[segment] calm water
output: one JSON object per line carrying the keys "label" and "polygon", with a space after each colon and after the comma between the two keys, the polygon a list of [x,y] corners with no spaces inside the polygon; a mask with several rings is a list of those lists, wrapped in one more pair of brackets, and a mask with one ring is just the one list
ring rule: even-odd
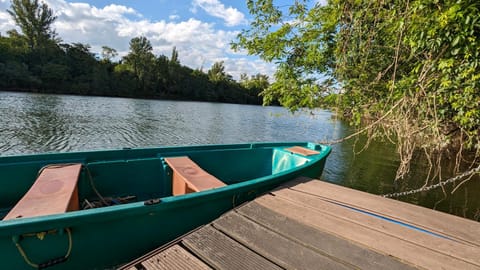
{"label": "calm water", "polygon": [[[352,130],[344,123],[335,119],[330,112],[322,110],[293,114],[289,114],[284,108],[209,103],[71,96],[0,92],[0,155],[7,155],[59,151],[63,152],[130,147],[142,147],[168,145],[219,144],[232,143],[275,141],[324,141],[338,138],[348,135]],[[322,178],[328,181],[376,194],[390,193],[395,190],[393,180],[398,162],[394,146],[388,143],[378,142],[372,144],[367,150],[355,155],[352,141],[333,146],[333,153],[329,156]],[[480,179],[474,179],[451,195],[451,187],[447,187],[444,193],[441,189],[432,193],[410,196],[402,199],[413,203],[478,220],[480,215]],[[426,163],[419,158],[407,180],[397,185],[398,190],[416,188],[423,185],[423,178],[426,171]],[[362,146],[362,138],[356,145]]]}

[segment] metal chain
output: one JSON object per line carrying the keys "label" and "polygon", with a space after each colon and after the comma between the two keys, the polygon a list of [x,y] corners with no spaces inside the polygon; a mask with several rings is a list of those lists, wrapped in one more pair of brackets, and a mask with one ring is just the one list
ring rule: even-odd
{"label": "metal chain", "polygon": [[480,166],[478,167],[473,169],[469,171],[463,173],[457,176],[444,181],[439,182],[439,183],[413,190],[406,191],[387,194],[382,195],[382,197],[389,198],[405,196],[422,192],[429,191],[436,188],[445,186],[446,185],[457,181],[467,176],[480,172]]}

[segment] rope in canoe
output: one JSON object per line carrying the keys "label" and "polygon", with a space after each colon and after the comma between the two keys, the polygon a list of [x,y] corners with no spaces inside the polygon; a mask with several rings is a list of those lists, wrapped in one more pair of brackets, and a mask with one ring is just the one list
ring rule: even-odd
{"label": "rope in canoe", "polygon": [[[472,176],[477,173],[480,173],[480,166],[477,167],[463,173],[450,179],[438,182],[438,183],[427,186],[422,187],[417,189],[400,192],[391,193],[382,195],[382,197],[389,198],[399,197],[404,196],[410,195],[418,193],[432,190],[437,188],[442,187],[448,184],[453,183],[462,179],[469,176]],[[459,186],[465,182],[469,180],[470,179],[467,179],[462,182]],[[451,192],[453,193],[456,189],[456,188]]]}
{"label": "rope in canoe", "polygon": [[[12,237],[12,239],[19,252],[27,264],[34,268],[41,269],[60,263],[66,261],[70,255],[73,245],[71,231],[69,228],[65,228],[66,233],[67,231],[68,239],[68,248],[66,254],[62,257],[53,259],[48,261],[44,263],[39,264],[32,262],[20,244],[20,238],[14,237]],[[22,236],[27,236],[36,235],[38,234],[25,234]],[[53,231],[54,234],[57,231]],[[53,232],[49,232],[47,233],[51,233]]]}
{"label": "rope in canoe", "polygon": [[78,163],[62,163],[60,164],[49,164],[42,167],[40,169],[37,174],[37,179],[45,169],[48,169],[61,168],[76,165],[78,165]]}
{"label": "rope in canoe", "polygon": [[100,200],[104,205],[104,206],[108,206],[109,205],[105,199],[99,192],[96,187],[94,183],[92,175],[88,166],[84,166],[86,170],[87,175],[89,180],[90,185],[92,189],[98,197]]}

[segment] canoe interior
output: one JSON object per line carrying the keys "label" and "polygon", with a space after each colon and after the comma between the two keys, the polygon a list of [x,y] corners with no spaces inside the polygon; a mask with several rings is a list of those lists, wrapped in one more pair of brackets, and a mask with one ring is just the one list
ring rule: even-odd
{"label": "canoe interior", "polygon": [[[248,145],[211,146],[184,148],[180,147],[149,149],[129,149],[93,152],[48,154],[8,157],[0,158],[0,179],[3,187],[0,191],[0,219],[21,199],[34,182],[40,169],[47,164],[70,163],[82,163],[86,169],[82,170],[78,183],[79,199],[81,203],[86,199],[90,201],[99,199],[92,187],[91,182],[103,197],[112,197],[135,196],[137,201],[144,201],[150,199],[167,197],[172,195],[171,175],[161,158],[175,156],[188,156],[203,169],[228,185],[268,176],[291,170],[310,161],[312,157],[296,155],[284,150],[288,145],[271,146],[267,144],[246,144]],[[309,144],[299,144],[305,147],[320,150],[322,146]]]}

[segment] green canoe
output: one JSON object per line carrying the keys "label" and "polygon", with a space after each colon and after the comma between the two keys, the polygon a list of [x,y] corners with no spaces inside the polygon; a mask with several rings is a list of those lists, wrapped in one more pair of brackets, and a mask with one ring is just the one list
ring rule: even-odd
{"label": "green canoe", "polygon": [[185,233],[216,218],[224,212],[273,188],[286,181],[299,176],[319,177],[331,149],[327,146],[306,142],[296,143],[269,143],[172,147],[44,154],[0,157],[0,255],[1,269],[29,269],[49,267],[53,269],[107,269],[120,265]]}

